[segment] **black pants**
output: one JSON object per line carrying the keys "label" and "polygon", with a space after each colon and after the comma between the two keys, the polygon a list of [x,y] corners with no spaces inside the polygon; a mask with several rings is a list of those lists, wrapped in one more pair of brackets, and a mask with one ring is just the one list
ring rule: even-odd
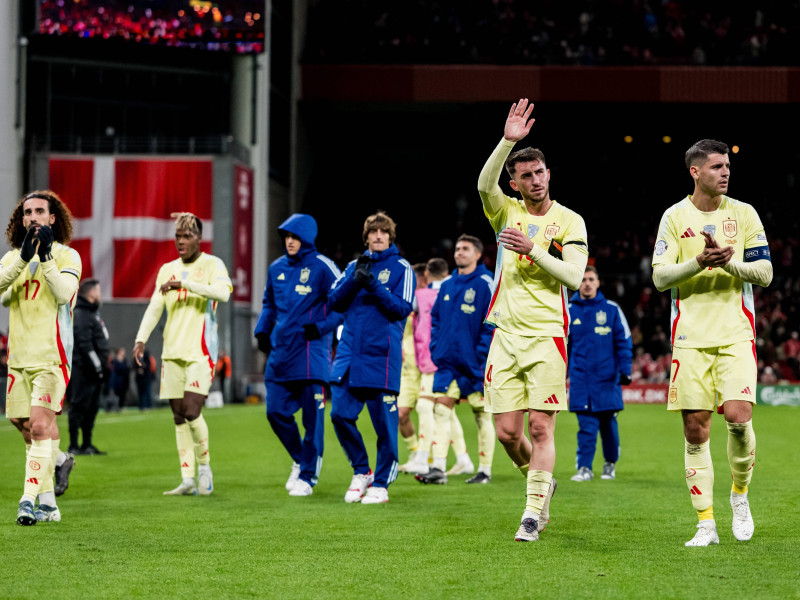
{"label": "black pants", "polygon": [[[70,443],[70,448],[86,448],[92,444],[92,432],[99,407],[99,403],[102,383],[78,373],[73,373],[69,386],[70,406],[68,416]],[[82,446],[78,442],[79,434],[82,430],[83,440]]]}

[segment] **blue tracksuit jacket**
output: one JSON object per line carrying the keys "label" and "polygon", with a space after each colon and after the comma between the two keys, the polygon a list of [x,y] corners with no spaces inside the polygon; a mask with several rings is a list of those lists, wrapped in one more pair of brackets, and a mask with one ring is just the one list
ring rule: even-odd
{"label": "blue tracksuit jacket", "polygon": [[[285,255],[275,260],[269,267],[263,301],[263,307],[254,333],[269,333],[272,347],[265,370],[265,381],[284,381],[307,380],[327,381],[330,373],[331,353],[331,332],[342,322],[344,317],[330,308],[329,291],[341,272],[331,260],[317,252],[315,245],[317,226],[312,216],[296,213],[279,226],[279,231],[293,233],[302,241],[300,252],[293,256]],[[316,323],[322,335],[321,339],[306,341],[303,328],[305,323]]]}
{"label": "blue tracksuit jacket", "polygon": [[600,291],[593,299],[582,299],[577,292],[570,298],[569,311],[570,318],[569,351],[569,374],[570,380],[569,411],[599,411],[620,410],[624,409],[621,387],[618,382],[620,374],[631,375],[632,347],[630,329],[619,305],[606,299]]}
{"label": "blue tracksuit jacket", "polygon": [[416,280],[412,267],[406,260],[400,257],[396,247],[393,243],[387,250],[371,253],[367,251],[371,259],[370,271],[376,278],[373,290],[362,289],[353,279],[355,260],[349,263],[344,274],[339,278],[330,294],[332,306],[336,311],[345,313],[344,327],[331,372],[330,383],[340,383],[348,373],[348,385],[352,388],[374,388],[398,393],[402,355],[401,348],[404,321],[412,311],[412,301]]}
{"label": "blue tracksuit jacket", "polygon": [[485,266],[479,264],[475,271],[466,275],[459,275],[457,269],[442,283],[431,314],[432,323],[430,348],[432,359],[438,370],[434,382],[434,392],[445,392],[454,377],[462,394],[466,395],[483,390],[484,370],[494,328],[484,321],[493,293],[493,276]]}

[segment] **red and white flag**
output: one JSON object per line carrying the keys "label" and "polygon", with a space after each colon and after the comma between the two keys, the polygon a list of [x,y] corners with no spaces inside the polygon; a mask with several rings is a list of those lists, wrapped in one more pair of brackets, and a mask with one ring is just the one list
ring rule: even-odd
{"label": "red and white flag", "polygon": [[104,156],[75,158],[54,156],[49,161],[49,187],[58,194],[67,205],[75,218],[71,247],[78,251],[83,263],[83,278],[92,277],[100,281],[104,299],[148,299],[153,292],[157,273],[162,264],[177,258],[174,239],[174,219],[169,216],[174,212],[192,212],[203,221],[201,249],[210,253],[213,239],[212,161],[208,159],[124,159]]}

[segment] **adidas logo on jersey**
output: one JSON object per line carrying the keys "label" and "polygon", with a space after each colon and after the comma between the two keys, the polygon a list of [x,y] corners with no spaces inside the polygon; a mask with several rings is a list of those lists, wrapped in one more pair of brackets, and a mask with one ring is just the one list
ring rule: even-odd
{"label": "adidas logo on jersey", "polygon": [[696,237],[695,233],[693,232],[691,228],[687,228],[687,230],[679,237],[683,238]]}
{"label": "adidas logo on jersey", "polygon": [[545,403],[554,404],[559,404],[559,402],[555,394],[553,394],[545,400]]}
{"label": "adidas logo on jersey", "polygon": [[748,385],[747,387],[746,387],[740,392],[741,394],[752,395],[752,393]]}

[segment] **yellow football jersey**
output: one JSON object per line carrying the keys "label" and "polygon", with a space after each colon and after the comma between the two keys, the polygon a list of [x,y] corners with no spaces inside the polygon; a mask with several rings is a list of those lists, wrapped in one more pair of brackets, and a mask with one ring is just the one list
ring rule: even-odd
{"label": "yellow football jersey", "polygon": [[402,348],[402,363],[416,366],[415,350],[414,343],[413,318],[413,314],[406,319],[401,346]]}
{"label": "yellow football jersey", "polygon": [[[26,265],[10,288],[8,363],[10,367],[23,368],[47,365],[66,365],[66,369],[71,369],[73,338],[72,308],[76,298],[76,293],[66,304],[59,304],[46,282],[38,256],[34,255],[33,259]],[[69,277],[75,277],[75,290],[80,280],[82,265],[79,254],[67,246],[54,241],[51,252],[57,271]],[[20,251],[16,248],[6,253],[0,261],[0,268],[7,269],[19,258]]]}
{"label": "yellow football jersey", "polygon": [[[755,335],[755,317],[752,285],[728,273],[721,268],[708,268],[672,289],[671,326],[671,341],[674,346],[688,348],[707,348],[725,346],[738,342],[753,340]],[[756,210],[749,204],[724,196],[716,212],[702,212],[695,207],[688,196],[664,212],[660,224],[652,262],[653,266],[683,263],[702,253],[705,243],[701,231],[710,232],[722,248],[730,244],[734,249],[733,260],[744,261],[745,251],[752,248],[769,247],[764,229]]]}
{"label": "yellow football jersey", "polygon": [[[567,288],[533,262],[532,258],[506,250],[499,244],[495,277],[495,293],[489,308],[486,321],[507,332],[525,336],[567,337],[569,324]],[[528,212],[523,201],[505,196],[505,203],[497,213],[492,214],[488,205],[484,203],[484,211],[496,233],[508,227],[514,227],[527,234],[534,244],[546,250],[554,240],[560,244],[575,243],[577,248],[588,254],[586,225],[580,215],[555,201],[544,216],[535,216]]]}
{"label": "yellow football jersey", "polygon": [[161,294],[160,287],[170,280],[191,281],[206,285],[225,283],[231,291],[232,285],[225,265],[219,258],[202,252],[194,262],[187,264],[180,259],[164,264],[158,272],[154,291],[136,337],[137,342],[146,342],[159,320],[165,307],[167,311],[167,318],[163,336],[162,359],[196,360],[206,358],[216,363],[218,351],[218,340],[216,314],[217,302],[191,292],[184,288],[170,291],[165,295]]}

